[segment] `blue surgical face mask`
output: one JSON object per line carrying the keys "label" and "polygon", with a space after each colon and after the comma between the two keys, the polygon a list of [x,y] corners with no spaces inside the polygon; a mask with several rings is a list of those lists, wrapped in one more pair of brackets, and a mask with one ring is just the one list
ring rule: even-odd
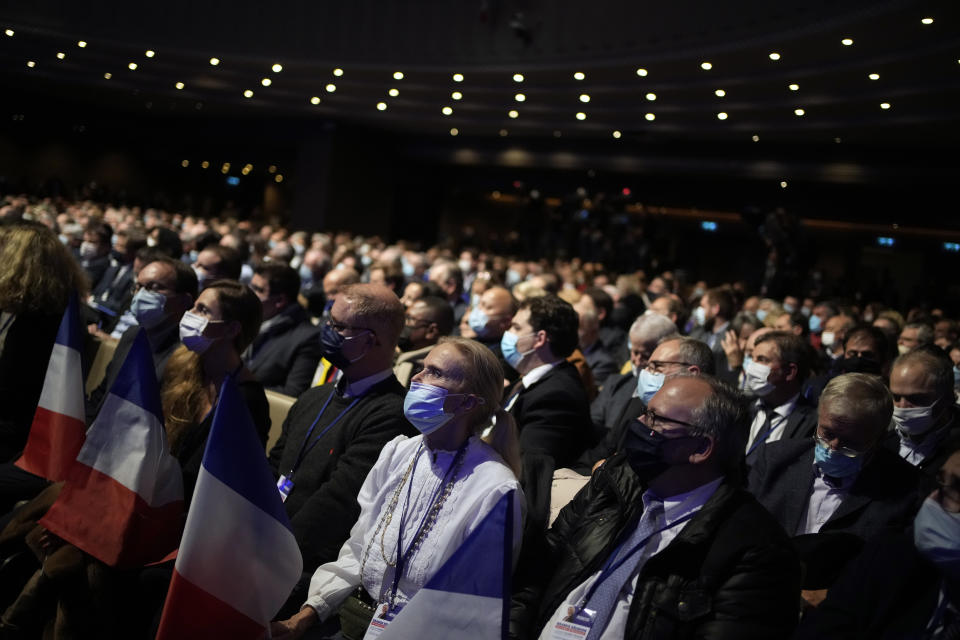
{"label": "blue surgical face mask", "polygon": [[[517,344],[520,337],[510,331],[506,331],[501,338],[501,351],[504,358],[509,365],[515,369],[525,356],[532,352],[533,348],[525,352],[520,352],[517,348]],[[526,335],[533,335],[532,333]]]}
{"label": "blue surgical face mask", "polygon": [[758,309],[756,313],[757,318],[760,322],[764,321],[767,315],[767,311],[763,309]]}
{"label": "blue surgical face mask", "polygon": [[645,404],[649,404],[650,401],[663,385],[665,380],[665,375],[661,373],[653,373],[645,369],[639,371],[637,386],[638,395]]}
{"label": "blue surgical face mask", "polygon": [[137,323],[147,329],[150,329],[160,324],[168,315],[164,309],[166,304],[167,298],[162,294],[142,288],[134,295],[131,303],[130,310],[137,319]]}
{"label": "blue surgical face mask", "polygon": [[914,520],[914,543],[919,553],[935,565],[940,572],[954,582],[960,582],[960,514],[947,512],[936,500],[928,497],[921,506]]}
{"label": "blue surgical face mask", "polygon": [[836,478],[846,478],[856,476],[859,472],[863,464],[864,456],[849,457],[818,442],[815,444],[815,463],[824,474]]}
{"label": "blue surgical face mask", "polygon": [[471,311],[468,317],[468,323],[470,327],[478,336],[482,337],[486,329],[489,319],[486,313],[482,311],[479,307],[474,306]]}
{"label": "blue surgical face mask", "polygon": [[953,368],[954,384],[955,387],[960,387],[960,366],[955,365]]}
{"label": "blue surgical face mask", "polygon": [[311,269],[305,265],[301,265],[299,268],[299,275],[301,279],[301,286],[305,286],[310,284],[313,280],[313,273]]}
{"label": "blue surgical face mask", "polygon": [[401,260],[402,274],[407,278],[412,278],[415,273],[415,269],[413,265],[403,257]]}
{"label": "blue surgical face mask", "polygon": [[446,413],[443,409],[447,397],[466,394],[449,394],[447,390],[437,386],[416,382],[412,382],[404,401],[404,414],[408,421],[423,434],[427,435],[442,427],[455,417],[456,413]]}
{"label": "blue surgical face mask", "polygon": [[821,321],[820,317],[812,314],[809,318],[809,328],[811,332],[815,333],[819,333],[821,330]]}
{"label": "blue surgical face mask", "polygon": [[793,313],[795,309],[794,305],[787,303],[785,303],[782,305],[785,312],[789,314]]}
{"label": "blue surgical face mask", "polygon": [[507,287],[511,287],[516,284],[522,281],[520,273],[512,269],[508,269],[506,273],[506,283]]}
{"label": "blue surgical face mask", "polygon": [[801,307],[800,311],[803,316],[809,317],[811,314],[812,310],[808,307]]}

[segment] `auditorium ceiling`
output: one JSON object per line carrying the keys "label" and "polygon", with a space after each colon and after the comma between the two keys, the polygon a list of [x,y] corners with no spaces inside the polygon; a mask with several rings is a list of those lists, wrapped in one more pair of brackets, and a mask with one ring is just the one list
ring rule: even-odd
{"label": "auditorium ceiling", "polygon": [[954,0],[774,0],[639,2],[548,0],[423,0],[400,2],[386,0],[247,2],[169,0],[155,3],[2,0],[0,7],[0,70],[7,91],[22,91],[127,110],[329,120],[418,135],[628,140],[883,142],[936,145],[957,142],[960,116],[960,4]]}

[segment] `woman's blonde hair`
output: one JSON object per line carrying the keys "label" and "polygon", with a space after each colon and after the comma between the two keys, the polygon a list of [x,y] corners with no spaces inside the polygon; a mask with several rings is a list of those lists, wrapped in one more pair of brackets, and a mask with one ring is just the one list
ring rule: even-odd
{"label": "woman's blonde hair", "polygon": [[39,224],[31,223],[19,223],[0,227],[0,309],[13,313],[33,312],[62,313],[66,306],[71,293],[76,292],[80,298],[84,298],[89,287],[87,278],[74,257],[51,230]]}
{"label": "woman's blonde hair", "polygon": [[518,478],[521,472],[521,462],[519,441],[516,426],[512,416],[500,408],[503,391],[504,374],[501,365],[489,348],[473,340],[457,337],[445,337],[440,340],[438,344],[450,345],[464,357],[465,363],[464,371],[465,391],[474,394],[483,399],[483,403],[475,410],[473,428],[476,433],[482,432],[490,423],[492,417],[495,417],[494,425],[484,440],[497,451]]}

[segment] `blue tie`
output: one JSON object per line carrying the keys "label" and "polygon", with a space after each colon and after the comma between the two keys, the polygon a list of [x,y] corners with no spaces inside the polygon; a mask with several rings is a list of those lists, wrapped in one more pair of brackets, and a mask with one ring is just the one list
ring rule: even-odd
{"label": "blue tie", "polygon": [[[584,607],[595,611],[595,617],[586,640],[595,640],[600,637],[608,623],[615,607],[620,593],[637,567],[637,561],[633,559],[622,564],[601,583]],[[613,565],[635,547],[646,540],[661,528],[663,519],[663,503],[657,499],[653,499],[644,511],[635,531],[614,553]]]}

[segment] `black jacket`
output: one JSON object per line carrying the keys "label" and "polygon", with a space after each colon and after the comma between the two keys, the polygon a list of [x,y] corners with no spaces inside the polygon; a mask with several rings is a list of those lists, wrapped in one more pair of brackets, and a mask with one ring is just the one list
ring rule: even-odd
{"label": "black jacket", "polygon": [[622,448],[629,422],[638,418],[645,409],[645,405],[639,397],[632,397],[637,387],[637,377],[630,373],[612,377],[591,405],[591,418],[595,430],[602,435],[599,442],[582,453],[571,468],[583,475],[589,475],[595,463],[602,459],[607,459]]}
{"label": "black jacket", "polygon": [[[937,486],[936,475],[951,454],[960,448],[960,408],[955,405],[951,409],[953,416],[949,423],[949,427],[942,440],[927,457],[923,459],[917,467],[923,476],[922,481],[922,493],[927,494]],[[888,450],[899,456],[900,444],[900,438],[897,430],[893,429],[884,436],[881,444]]]}
{"label": "black jacket", "polygon": [[[392,375],[370,389],[354,407],[308,451],[295,475],[293,488],[284,504],[304,560],[303,572],[311,573],[321,564],[335,559],[360,513],[357,496],[362,484],[384,445],[398,435],[416,435],[416,431],[403,416],[403,388]],[[269,454],[269,461],[277,475],[287,474],[294,465],[309,429],[326,401],[335,390],[335,383],[307,389],[291,408],[283,425],[281,435]],[[324,418],[324,424],[328,424],[339,411]],[[318,428],[311,437],[321,433]]]}
{"label": "black jacket", "polygon": [[97,304],[107,308],[118,314],[128,306],[133,296],[132,287],[134,280],[133,264],[124,265],[111,259],[110,264],[93,288],[91,293]]}
{"label": "black jacket", "polygon": [[[802,395],[799,395],[792,411],[787,418],[780,440],[803,439],[810,439],[814,434],[818,421],[818,408]],[[747,425],[751,425],[758,411],[756,401],[750,405],[750,421]],[[754,455],[758,456],[762,448],[766,447],[769,443],[764,443],[757,448]],[[749,440],[749,431],[746,435]]]}
{"label": "black jacket", "polygon": [[248,368],[267,389],[291,396],[296,397],[308,389],[321,357],[319,337],[320,329],[310,322],[307,312],[298,304],[293,304],[285,310],[267,330],[258,335],[243,356]]}
{"label": "black jacket", "polygon": [[603,386],[608,378],[618,373],[622,361],[619,364],[599,340],[588,349],[582,350],[585,359],[598,386]]}
{"label": "black jacket", "polygon": [[[641,570],[628,616],[626,637],[633,639],[689,638],[773,639],[787,637],[797,621],[800,567],[784,532],[752,496],[725,480],[707,502],[667,547],[649,559]],[[594,473],[589,484],[562,510],[543,543],[524,549],[511,608],[511,638],[536,638],[568,593],[600,569],[624,534],[635,526],[642,511],[641,497],[644,489],[621,455],[611,459]]]}

